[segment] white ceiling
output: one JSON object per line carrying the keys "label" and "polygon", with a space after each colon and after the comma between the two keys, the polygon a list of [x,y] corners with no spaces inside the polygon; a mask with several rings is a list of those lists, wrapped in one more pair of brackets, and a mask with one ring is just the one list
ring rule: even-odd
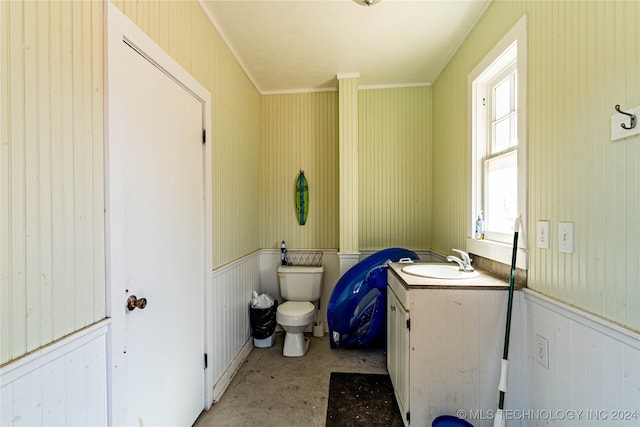
{"label": "white ceiling", "polygon": [[488,6],[492,0],[384,0],[373,6],[362,6],[348,0],[200,0],[212,21],[256,87],[263,93],[330,89],[337,87],[336,74],[359,73],[359,86],[425,85],[434,82],[455,51]]}

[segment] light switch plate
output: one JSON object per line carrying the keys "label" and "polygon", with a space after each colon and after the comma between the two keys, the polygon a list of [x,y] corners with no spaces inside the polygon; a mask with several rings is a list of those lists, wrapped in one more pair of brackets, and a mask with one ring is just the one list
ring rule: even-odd
{"label": "light switch plate", "polygon": [[542,249],[550,249],[550,221],[537,221],[536,246]]}
{"label": "light switch plate", "polygon": [[559,252],[572,254],[574,251],[574,224],[569,222],[559,222],[558,225],[558,250]]}

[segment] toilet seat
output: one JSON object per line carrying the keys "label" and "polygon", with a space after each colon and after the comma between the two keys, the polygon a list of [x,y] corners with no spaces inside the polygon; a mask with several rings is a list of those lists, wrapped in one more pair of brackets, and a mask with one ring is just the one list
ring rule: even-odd
{"label": "toilet seat", "polygon": [[312,322],[315,308],[311,302],[306,302],[288,301],[277,306],[276,319],[278,323],[284,326],[303,326],[308,325]]}
{"label": "toilet seat", "polygon": [[305,302],[287,301],[282,304],[278,306],[277,311],[283,314],[294,316],[306,315],[314,310],[314,305],[310,302]]}

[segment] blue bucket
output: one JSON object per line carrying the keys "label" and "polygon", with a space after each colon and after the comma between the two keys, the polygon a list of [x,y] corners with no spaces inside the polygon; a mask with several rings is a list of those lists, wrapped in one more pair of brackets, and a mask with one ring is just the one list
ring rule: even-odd
{"label": "blue bucket", "polygon": [[455,416],[449,415],[444,415],[436,417],[432,423],[432,427],[474,427],[472,424],[466,421]]}

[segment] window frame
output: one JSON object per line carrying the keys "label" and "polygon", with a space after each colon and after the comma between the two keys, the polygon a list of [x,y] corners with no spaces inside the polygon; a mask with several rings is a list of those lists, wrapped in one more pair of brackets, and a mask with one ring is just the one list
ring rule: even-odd
{"label": "window frame", "polygon": [[[493,94],[488,97],[487,111],[491,111],[491,119],[488,120],[493,124],[487,129],[489,132],[487,139],[487,144],[495,145],[495,132],[492,131],[493,125],[499,121],[508,120],[512,124],[513,115],[516,114],[516,120],[515,127],[517,132],[517,76],[515,80],[516,80],[515,88],[512,87],[511,90],[516,89],[516,93],[514,105],[511,105],[513,100],[510,99],[509,113],[506,114],[498,119],[495,112],[496,107]],[[486,87],[486,92],[493,92],[495,88],[501,85],[505,80],[509,79],[510,86],[513,86],[512,76],[517,73],[517,65],[515,60],[510,62],[507,66],[503,67],[501,72],[489,81]],[[496,151],[495,149],[486,149],[492,153],[488,156],[497,156],[513,147],[512,145],[504,149]],[[513,135],[513,130],[510,126],[510,138],[516,137],[515,138],[517,142],[517,134]]]}
{"label": "window frame", "polygon": [[[480,140],[475,143],[484,148],[484,153],[479,147],[476,163],[482,169],[476,179],[481,178],[482,190],[480,194],[475,196],[479,206],[479,210],[483,215],[485,227],[483,236],[486,240],[499,242],[507,244],[512,240],[513,233],[504,233],[489,228],[490,218],[491,218],[487,193],[489,172],[488,163],[503,160],[507,157],[516,156],[516,168],[517,164],[518,137],[517,132],[517,114],[518,110],[517,99],[517,46],[515,42],[501,54],[508,59],[502,62],[498,59],[487,68],[481,75],[488,74],[488,78],[482,78],[482,83],[474,83],[474,97],[482,96],[484,113],[476,115],[478,120],[486,123],[486,133],[484,142]],[[508,81],[510,94],[515,94],[509,98],[508,113],[496,118],[495,90],[506,81]],[[498,149],[496,145],[495,123],[509,120],[509,142],[516,141],[516,145],[510,145],[506,148]],[[500,62],[494,66],[495,62]]]}
{"label": "window frame", "polygon": [[[517,92],[516,90],[517,114],[516,124],[517,128],[518,203],[517,213],[520,219],[520,237],[518,245],[517,268],[527,269],[526,242],[523,236],[527,230],[528,195],[527,172],[527,22],[526,15],[518,21],[468,75],[469,137],[469,194],[468,227],[466,243],[468,252],[509,265],[511,261],[513,236],[506,235],[507,241],[492,240],[488,238],[481,240],[474,239],[475,222],[482,209],[481,202],[484,189],[484,171],[479,164],[488,150],[488,146],[478,147],[478,140],[487,144],[492,143],[488,127],[493,118],[493,105],[487,105],[489,120],[480,120],[482,104],[482,98],[478,93],[487,93],[488,79],[483,79],[482,75],[495,64],[505,71],[513,61],[504,55],[517,42],[517,53],[515,61]],[[494,74],[493,78],[498,80],[498,75]],[[509,152],[509,148],[500,153]]]}

